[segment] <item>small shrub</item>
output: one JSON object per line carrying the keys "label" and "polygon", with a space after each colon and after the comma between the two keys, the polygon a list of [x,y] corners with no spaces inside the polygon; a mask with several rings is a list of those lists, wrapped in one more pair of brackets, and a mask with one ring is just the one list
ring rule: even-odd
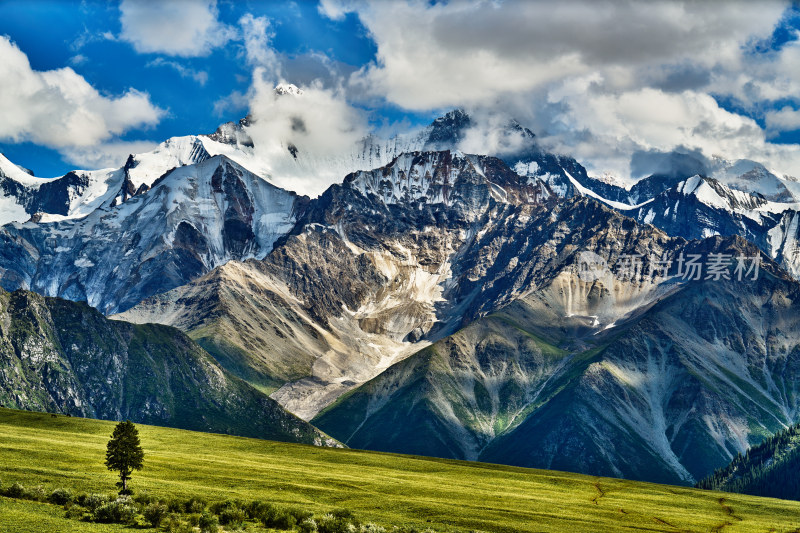
{"label": "small shrub", "polygon": [[66,509],[66,517],[70,519],[82,520],[91,517],[91,515],[86,508],[79,505],[71,504]]}
{"label": "small shrub", "polygon": [[73,501],[73,495],[70,490],[61,488],[57,488],[51,492],[51,493],[48,497],[48,502],[58,505],[65,505]]}
{"label": "small shrub", "polygon": [[237,508],[230,507],[222,510],[219,515],[219,523],[222,525],[240,527],[242,526],[246,518],[246,514],[244,510]]}
{"label": "small shrub", "polygon": [[138,511],[133,501],[128,496],[121,496],[115,500],[102,505],[94,511],[94,517],[97,522],[108,523],[119,523],[126,524],[132,522]]}
{"label": "small shrub", "polygon": [[298,524],[304,521],[313,517],[313,513],[303,509],[299,508],[288,508],[287,511],[289,513],[293,516]]}
{"label": "small shrub", "polygon": [[195,527],[199,527],[200,513],[192,513],[187,516],[188,523],[192,526]]}
{"label": "small shrub", "polygon": [[157,500],[146,491],[144,489],[134,496],[133,499],[136,503],[143,507],[148,505],[148,504],[152,503]]}
{"label": "small shrub", "polygon": [[337,509],[330,513],[335,519],[340,520],[345,520],[353,523],[358,525],[358,521],[355,515],[352,510],[346,509]]}
{"label": "small shrub", "polygon": [[36,486],[26,490],[23,496],[26,499],[36,501],[46,501],[48,496],[45,490],[42,486]]}
{"label": "small shrub", "polygon": [[182,520],[179,515],[175,514],[170,514],[167,518],[164,524],[166,530],[170,533],[194,533],[194,528],[188,523]]}
{"label": "small shrub", "polygon": [[170,513],[180,513],[184,512],[184,504],[179,499],[175,498],[171,498],[165,502],[165,503]]}
{"label": "small shrub", "polygon": [[26,491],[25,487],[19,483],[14,483],[5,491],[5,495],[10,498],[21,498],[25,495]]}
{"label": "small shrub", "polygon": [[199,514],[206,510],[207,503],[205,500],[198,498],[193,497],[185,502],[184,509],[186,513]]}
{"label": "small shrub", "polygon": [[297,524],[297,520],[289,510],[270,505],[261,516],[260,519],[265,527],[283,530],[290,530]]}
{"label": "small shrub", "polygon": [[319,533],[357,533],[359,524],[352,512],[348,510],[337,510],[324,516],[317,521],[318,529]]}
{"label": "small shrub", "polygon": [[109,498],[104,494],[94,493],[87,496],[83,502],[79,501],[77,502],[84,506],[93,512],[102,506],[109,502]]}
{"label": "small shrub", "polygon": [[263,501],[255,500],[246,505],[246,511],[249,518],[252,519],[261,521],[263,517],[276,507],[272,504]]}
{"label": "small shrub", "polygon": [[312,518],[308,518],[299,523],[298,528],[301,533],[318,533],[317,522]]}
{"label": "small shrub", "polygon": [[217,516],[212,514],[208,512],[204,512],[200,517],[198,523],[201,533],[217,533],[219,528],[218,529],[219,521]]}
{"label": "small shrub", "polygon": [[209,505],[209,510],[214,514],[219,515],[223,511],[227,509],[243,509],[246,507],[244,503],[239,500],[230,499],[223,501],[219,502],[215,502]]}
{"label": "small shrub", "polygon": [[372,523],[362,524],[359,530],[359,533],[386,533],[386,529],[383,527]]}
{"label": "small shrub", "polygon": [[161,525],[161,523],[168,514],[168,510],[167,506],[159,503],[151,503],[145,507],[143,514],[148,523],[152,525],[152,527],[157,528]]}

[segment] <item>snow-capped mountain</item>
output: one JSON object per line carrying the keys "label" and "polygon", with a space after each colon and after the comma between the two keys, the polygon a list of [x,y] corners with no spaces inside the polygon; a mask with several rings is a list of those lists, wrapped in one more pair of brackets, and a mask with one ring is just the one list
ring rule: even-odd
{"label": "snow-capped mountain", "polygon": [[464,309],[452,302],[453,310],[439,309],[449,301],[441,295],[452,282],[451,257],[473,240],[487,221],[497,225],[511,205],[534,205],[557,198],[546,185],[517,175],[498,159],[450,152],[429,152],[401,155],[384,169],[354,173],[309,204],[293,231],[262,261],[234,262],[193,283],[147,300],[117,318],[138,322],[160,322],[182,327],[224,361],[241,359],[240,353],[249,353],[251,369],[244,373],[241,362],[236,369],[245,377],[255,374],[265,383],[284,385],[273,396],[297,415],[308,418],[356,385],[370,379],[407,354],[433,327],[457,327]]}
{"label": "snow-capped mountain", "polygon": [[6,289],[28,288],[46,295],[86,301],[107,314],[126,309],[144,298],[179,286],[234,258],[263,257],[272,249],[272,243],[292,228],[297,214],[308,199],[275,187],[223,156],[213,156],[191,165],[179,167],[152,183],[152,188],[121,203],[110,197],[105,198],[108,202],[84,218],[47,222],[12,223],[0,228],[3,252],[0,256],[0,280]]}
{"label": "snow-capped mountain", "polygon": [[738,235],[754,243],[796,278],[800,278],[800,252],[797,245],[800,234],[797,224],[800,202],[791,204],[768,201],[764,197],[732,189],[713,178],[694,176],[681,182],[639,206],[620,210],[642,223],[654,225],[670,234],[690,239],[697,239],[717,235],[725,236]]}
{"label": "snow-capped mountain", "polygon": [[[329,433],[358,447],[565,469],[687,484],[727,461],[760,435],[794,421],[799,411],[794,395],[795,371],[776,377],[771,368],[795,368],[800,338],[794,325],[800,286],[766,257],[760,282],[752,287],[701,280],[693,284],[673,274],[650,271],[652,256],[676,263],[680,254],[719,253],[758,255],[758,249],[738,238],[687,242],[629,218],[589,197],[559,198],[546,183],[517,174],[499,159],[451,152],[406,153],[382,169],[354,173],[310,203],[293,230],[262,260],[232,261],[195,282],[147,300],[117,318],[140,322],[166,322],[186,330],[232,371],[267,386],[282,386],[271,396],[302,418],[311,418]],[[580,277],[580,257],[589,251],[613,266],[634,255],[643,257],[643,267],[628,279],[609,272],[590,281]],[[748,194],[733,192],[734,206],[751,208]],[[684,182],[682,191],[703,193],[705,185]],[[716,316],[707,305],[708,294],[721,310]],[[782,302],[766,310],[764,301]]]}
{"label": "snow-capped mountain", "polygon": [[[6,160],[0,160],[3,200],[19,220],[0,226],[0,281],[5,289],[28,288],[44,294],[84,301],[123,320],[172,324],[189,333],[228,370],[257,385],[278,389],[272,396],[291,411],[360,446],[689,483],[745,448],[750,440],[798,419],[793,371],[776,375],[777,368],[794,369],[797,355],[797,284],[779,265],[798,277],[798,206],[785,201],[792,182],[749,162],[719,163],[699,176],[692,158],[674,157],[667,166],[630,187],[594,178],[573,158],[548,152],[530,131],[512,120],[490,132],[494,154],[475,155],[459,148],[475,142],[475,122],[466,112],[454,110],[419,131],[390,139],[366,138],[341,154],[322,156],[287,143],[270,152],[258,146],[250,118],[222,125],[214,134],[171,138],[149,153],[131,155],[120,169],[74,172],[55,180],[38,180]],[[741,292],[732,284],[689,283],[670,275],[605,276],[588,281],[579,276],[580,254],[589,253],[610,265],[632,256],[676,259],[682,253],[759,253],[744,240],[719,236],[743,236],[764,251],[765,278]],[[278,187],[298,176],[336,175],[336,182],[313,201]],[[280,98],[304,98],[289,86],[280,89]],[[717,316],[707,315],[707,300],[721,302]]]}

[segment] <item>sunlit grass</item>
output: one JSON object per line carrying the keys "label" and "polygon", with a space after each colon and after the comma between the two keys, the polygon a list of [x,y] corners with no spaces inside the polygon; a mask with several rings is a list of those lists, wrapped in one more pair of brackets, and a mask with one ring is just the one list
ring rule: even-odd
{"label": "sunlit grass", "polygon": [[[298,505],[320,514],[341,507],[355,511],[359,518],[388,526],[410,525],[440,530],[527,531],[712,531],[724,525],[723,531],[790,531],[800,527],[800,503],[566,473],[350,450],[338,450],[138,425],[145,453],[145,469],[134,474],[132,488],[160,497],[202,497],[210,501],[237,498],[245,500],[260,499],[275,503]],[[77,492],[113,492],[116,479],[103,465],[105,446],[114,423],[0,409],[0,479],[5,487],[12,483],[70,488]],[[19,525],[41,516],[42,531],[118,531],[122,529],[62,519],[61,508],[44,504],[4,499],[0,500],[0,531],[41,531]]]}

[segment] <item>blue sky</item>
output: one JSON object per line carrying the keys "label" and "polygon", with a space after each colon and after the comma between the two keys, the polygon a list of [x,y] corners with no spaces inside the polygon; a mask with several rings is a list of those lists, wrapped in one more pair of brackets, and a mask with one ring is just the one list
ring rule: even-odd
{"label": "blue sky", "polygon": [[[123,140],[146,139],[160,141],[173,136],[213,132],[220,123],[246,116],[248,109],[244,104],[217,111],[214,104],[234,91],[246,92],[250,84],[250,70],[243,58],[243,44],[235,42],[213,50],[206,56],[174,58],[170,54],[138,53],[130,43],[107,38],[104,34],[119,35],[121,30],[119,6],[113,3],[48,1],[18,2],[0,2],[0,35],[8,35],[27,56],[33,70],[42,71],[71,67],[102,93],[118,95],[132,87],[148,92],[152,102],[166,111],[164,118],[155,125],[142,130],[133,128],[118,137]],[[375,46],[353,13],[338,22],[319,15],[316,3],[300,1],[288,7],[284,2],[220,2],[218,6],[219,21],[235,26],[244,13],[268,17],[274,28],[273,46],[294,61],[292,73],[298,83],[306,83],[325,71],[316,61],[301,59],[318,52],[341,64],[343,69],[353,69],[374,59]],[[45,177],[64,174],[74,166],[56,150],[31,142],[16,143],[0,139],[0,150],[13,161],[35,169],[37,175]],[[169,66],[159,63],[159,59],[205,74],[200,81]]]}
{"label": "blue sky", "polygon": [[645,151],[695,150],[710,156],[756,159],[786,174],[800,174],[800,46],[797,39],[800,21],[796,5],[774,2],[732,4],[613,2],[600,9],[594,2],[368,2],[325,0],[321,2],[197,1],[102,3],[98,2],[11,1],[0,2],[0,70],[5,88],[0,88],[0,111],[10,119],[0,126],[0,152],[43,177],[61,175],[71,169],[123,164],[127,152],[145,150],[172,136],[212,132],[220,123],[260,111],[264,86],[284,81],[311,88],[309,109],[324,109],[347,127],[319,119],[320,138],[346,132],[390,134],[423,125],[445,110],[463,106],[480,118],[465,150],[492,151],[491,125],[512,116],[531,127],[551,149],[574,155],[592,171],[629,177],[631,155]]}

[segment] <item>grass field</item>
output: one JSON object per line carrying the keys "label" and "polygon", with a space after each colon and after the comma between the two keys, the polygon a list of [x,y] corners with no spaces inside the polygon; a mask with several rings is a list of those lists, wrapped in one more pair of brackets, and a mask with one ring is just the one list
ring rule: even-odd
{"label": "grass field", "polygon": [[[299,505],[318,513],[341,507],[353,510],[361,519],[387,526],[412,525],[444,531],[479,530],[497,532],[538,531],[600,532],[605,531],[792,531],[800,527],[800,503],[557,472],[349,450],[336,450],[138,425],[146,455],[144,471],[135,473],[132,488],[158,496],[202,497],[210,501],[232,498],[268,500],[274,503]],[[105,446],[114,423],[0,409],[0,479],[5,487],[14,482],[48,488],[64,487],[87,492],[113,492],[116,478],[103,467]],[[0,530],[4,533],[31,532],[80,532],[123,531],[127,528],[79,522],[62,518],[63,510],[53,505],[0,498]]]}

